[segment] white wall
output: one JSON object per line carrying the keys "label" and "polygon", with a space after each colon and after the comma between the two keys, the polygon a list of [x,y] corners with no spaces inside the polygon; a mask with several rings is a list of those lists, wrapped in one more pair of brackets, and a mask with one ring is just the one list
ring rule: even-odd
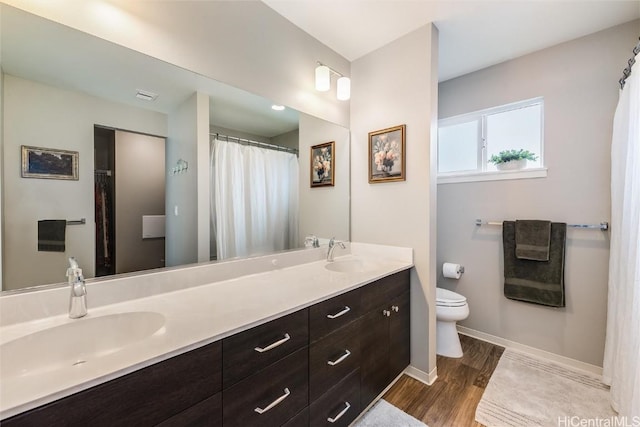
{"label": "white wall", "polygon": [[[429,24],[353,62],[352,67],[351,129],[352,133],[351,154],[352,239],[357,242],[376,243],[410,247],[414,249],[415,268],[411,276],[411,364],[425,374],[431,373],[435,367],[435,313],[434,309],[435,291],[435,199],[434,158],[435,140],[432,136],[432,125],[437,117],[437,28]],[[368,184],[368,132],[406,123],[406,182]]]}
{"label": "white wall", "polygon": [[[75,256],[87,277],[94,277],[95,222],[94,205],[94,155],[93,150],[94,124],[151,134],[167,135],[167,119],[165,115],[107,101],[80,93],[58,89],[9,75],[4,75],[4,114],[3,133],[4,161],[3,165],[4,217],[4,246],[12,249],[4,253],[4,291],[28,285],[51,283],[57,278],[64,282],[68,256]],[[21,145],[26,145],[79,151],[79,181],[69,181],[46,179],[21,178]],[[87,224],[67,226],[65,253],[37,251],[37,221],[41,219],[63,219],[76,220],[85,217]],[[38,269],[31,268],[37,264]]]}
{"label": "white wall", "polygon": [[261,95],[277,103],[345,126],[349,125],[349,102],[336,101],[335,89],[326,93],[314,91],[314,72],[316,61],[320,61],[348,76],[350,65],[348,61],[300,29],[260,1],[243,1],[171,2],[161,1],[135,2],[124,0],[107,2],[102,0],[57,0],[53,2],[36,2],[28,0],[7,0],[5,3],[133,49],[242,89]]}
{"label": "white wall", "polygon": [[544,151],[548,178],[438,185],[438,267],[445,261],[454,261],[465,265],[465,273],[459,281],[440,279],[440,285],[467,296],[471,315],[461,325],[482,332],[599,366],[602,362],[606,319],[609,234],[598,231],[570,229],[567,236],[565,274],[566,308],[551,308],[509,300],[503,296],[503,266],[501,232],[499,227],[474,227],[475,218],[496,220],[520,218],[535,218],[574,223],[597,223],[610,219],[610,147],[613,115],[618,96],[618,80],[638,36],[639,21],[635,21],[512,60],[444,83],[440,84],[439,111],[442,118],[543,95],[545,112]]}
{"label": "white wall", "polygon": [[[299,230],[300,245],[303,244],[305,236],[313,234],[321,238],[328,238],[335,237],[340,240],[349,240],[349,188],[349,178],[350,166],[349,162],[350,140],[349,130],[332,123],[301,113],[299,120]],[[335,171],[334,186],[310,187],[310,146],[335,141],[334,164]]]}

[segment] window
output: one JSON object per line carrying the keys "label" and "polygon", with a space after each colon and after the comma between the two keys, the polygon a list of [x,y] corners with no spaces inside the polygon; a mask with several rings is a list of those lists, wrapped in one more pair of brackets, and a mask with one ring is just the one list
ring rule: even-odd
{"label": "window", "polygon": [[[452,182],[546,176],[546,172],[543,168],[543,98],[528,100],[439,120],[438,143],[438,166],[439,182]],[[538,158],[534,161],[528,160],[524,175],[512,172],[506,174],[498,170],[495,164],[488,162],[492,156],[506,150],[521,150],[531,151]],[[452,177],[465,177],[462,179],[448,179]]]}

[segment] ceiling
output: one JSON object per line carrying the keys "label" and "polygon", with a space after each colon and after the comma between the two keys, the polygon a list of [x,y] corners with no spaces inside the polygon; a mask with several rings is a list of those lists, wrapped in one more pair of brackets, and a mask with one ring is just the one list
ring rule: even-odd
{"label": "ceiling", "polygon": [[443,0],[432,1],[422,0],[261,0],[287,19],[347,59],[352,61],[430,22],[434,22],[439,30],[439,80],[443,81],[535,51],[608,28],[640,17],[640,0],[617,1],[613,0],[558,0],[554,1],[534,0],[471,1]]}
{"label": "ceiling", "polygon": [[[0,49],[2,61],[2,69],[5,73],[53,86],[81,92],[116,102],[167,114],[189,98],[197,90],[210,96],[210,124],[268,138],[298,129],[298,112],[294,110],[274,111],[270,100],[203,76],[101,39],[6,5],[0,5],[2,9],[0,16]],[[135,96],[138,89],[159,94],[154,102],[140,100]]]}

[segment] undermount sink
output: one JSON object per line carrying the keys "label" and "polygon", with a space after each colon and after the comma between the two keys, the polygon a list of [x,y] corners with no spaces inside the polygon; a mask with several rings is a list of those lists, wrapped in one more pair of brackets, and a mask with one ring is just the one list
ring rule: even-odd
{"label": "undermount sink", "polygon": [[331,271],[343,273],[359,273],[367,271],[376,267],[372,264],[365,261],[359,258],[349,258],[345,259],[338,259],[332,262],[328,262],[325,266],[325,268]]}
{"label": "undermount sink", "polygon": [[78,366],[95,361],[104,356],[117,352],[158,332],[165,325],[165,318],[162,314],[151,312],[129,312],[102,316],[77,319],[65,324],[36,332],[6,343],[0,346],[0,377],[5,378],[32,375],[71,366]]}

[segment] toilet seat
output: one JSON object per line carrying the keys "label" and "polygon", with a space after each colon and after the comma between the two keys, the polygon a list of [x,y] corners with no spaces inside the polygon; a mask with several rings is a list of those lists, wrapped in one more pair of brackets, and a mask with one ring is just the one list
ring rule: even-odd
{"label": "toilet seat", "polygon": [[442,307],[461,307],[467,304],[467,301],[465,297],[461,295],[443,288],[436,287],[436,305]]}

